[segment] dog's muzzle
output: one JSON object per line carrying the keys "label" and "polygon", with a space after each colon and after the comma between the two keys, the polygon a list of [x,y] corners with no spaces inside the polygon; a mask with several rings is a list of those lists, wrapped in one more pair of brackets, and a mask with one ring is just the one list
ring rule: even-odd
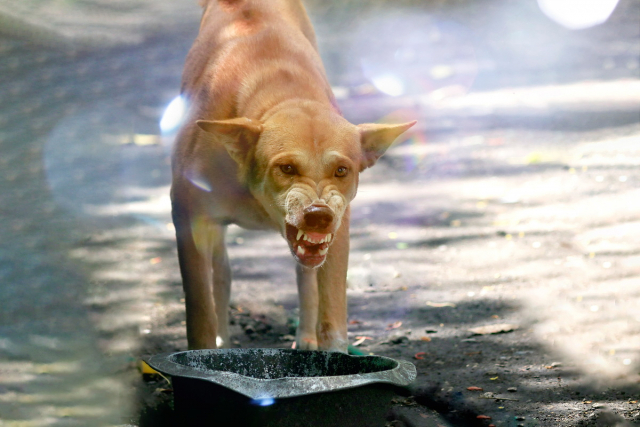
{"label": "dog's muzzle", "polygon": [[336,215],[332,209],[327,205],[323,203],[313,203],[303,209],[297,225],[287,222],[285,226],[286,230],[286,237],[293,255],[299,263],[306,267],[314,268],[323,264],[334,236],[333,233],[336,228]]}

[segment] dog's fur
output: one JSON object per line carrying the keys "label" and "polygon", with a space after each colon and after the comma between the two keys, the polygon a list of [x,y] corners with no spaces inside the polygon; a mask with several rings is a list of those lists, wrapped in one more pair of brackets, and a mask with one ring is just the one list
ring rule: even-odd
{"label": "dog's fur", "polygon": [[195,349],[229,346],[228,315],[231,275],[224,242],[226,225],[233,223],[249,229],[273,229],[279,231],[288,242],[297,264],[297,280],[300,303],[300,323],[296,338],[297,348],[347,351],[347,322],[346,279],[349,245],[349,203],[356,194],[359,172],[373,165],[396,138],[414,124],[390,125],[368,124],[352,125],[341,116],[325,74],[317,49],[314,32],[300,0],[209,0],[203,2],[204,10],[199,34],[187,57],[182,81],[182,95],[189,104],[188,114],[177,138],[172,162],[173,178],[171,194],[180,265],[186,298],[188,348]]}

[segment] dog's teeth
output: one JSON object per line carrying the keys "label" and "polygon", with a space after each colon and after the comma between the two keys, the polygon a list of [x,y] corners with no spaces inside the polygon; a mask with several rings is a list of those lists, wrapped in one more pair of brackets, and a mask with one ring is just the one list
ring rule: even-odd
{"label": "dog's teeth", "polygon": [[302,246],[298,246],[297,249],[297,254],[299,255],[303,255],[305,254],[305,250]]}
{"label": "dog's teeth", "polygon": [[318,253],[320,254],[318,255],[326,255],[328,251],[328,247],[324,249],[320,249]]}
{"label": "dog's teeth", "polygon": [[330,242],[332,239],[332,234],[328,234],[325,239],[326,239],[326,242]]}
{"label": "dog's teeth", "polygon": [[300,240],[300,237],[304,235],[304,232],[303,231],[299,229],[297,233],[297,235],[296,240]]}

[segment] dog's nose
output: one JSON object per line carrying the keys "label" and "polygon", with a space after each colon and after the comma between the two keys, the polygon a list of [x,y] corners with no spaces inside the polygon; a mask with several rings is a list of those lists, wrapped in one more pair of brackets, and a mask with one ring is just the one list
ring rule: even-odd
{"label": "dog's nose", "polygon": [[316,205],[314,204],[304,209],[303,213],[305,225],[309,228],[314,229],[321,230],[329,226],[333,222],[334,216],[332,210],[326,205]]}

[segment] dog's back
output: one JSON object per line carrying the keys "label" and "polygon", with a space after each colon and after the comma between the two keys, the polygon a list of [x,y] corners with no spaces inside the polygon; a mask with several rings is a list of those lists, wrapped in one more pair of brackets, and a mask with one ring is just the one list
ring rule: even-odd
{"label": "dog's back", "polygon": [[[199,34],[187,57],[184,70],[181,89],[184,97],[204,97],[208,99],[215,95],[216,111],[207,111],[200,115],[206,115],[221,119],[234,116],[234,104],[240,91],[247,91],[251,73],[264,75],[264,67],[277,61],[291,62],[293,57],[298,67],[306,68],[308,72],[319,72],[318,77],[326,81],[322,64],[317,52],[315,35],[308,17],[300,0],[205,0]],[[206,104],[203,100],[193,99],[194,102]],[[210,93],[202,93],[204,87]]]}

